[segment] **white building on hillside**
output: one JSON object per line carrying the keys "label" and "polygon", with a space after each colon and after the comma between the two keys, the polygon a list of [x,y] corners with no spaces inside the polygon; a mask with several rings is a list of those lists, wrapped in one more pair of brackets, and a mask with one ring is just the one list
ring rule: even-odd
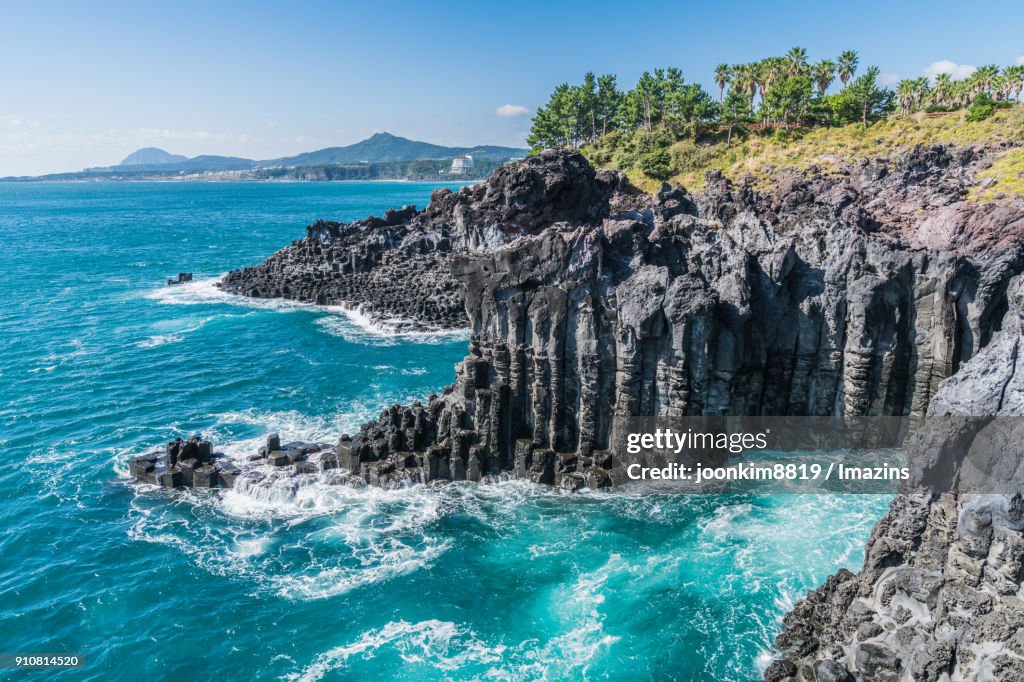
{"label": "white building on hillside", "polygon": [[450,173],[454,175],[459,175],[467,173],[473,168],[473,159],[471,155],[467,155],[453,159],[451,167]]}

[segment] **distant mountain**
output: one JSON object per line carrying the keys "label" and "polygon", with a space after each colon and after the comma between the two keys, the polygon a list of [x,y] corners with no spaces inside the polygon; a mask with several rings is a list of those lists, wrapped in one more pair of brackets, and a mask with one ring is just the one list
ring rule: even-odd
{"label": "distant mountain", "polygon": [[412,140],[387,133],[377,133],[365,140],[348,146],[327,148],[294,156],[258,162],[260,166],[280,166],[291,167],[342,164],[393,162],[437,159],[447,159],[468,154],[481,159],[509,159],[523,156],[527,153],[527,149],[493,146],[461,147],[448,147]]}
{"label": "distant mountain", "polygon": [[[261,161],[238,157],[203,155],[190,158],[153,147],[141,148],[126,157],[116,166],[89,168],[77,173],[64,173],[42,176],[36,179],[73,179],[80,176],[97,177],[109,175],[124,175],[135,178],[143,174],[156,174],[162,177],[179,174],[216,173],[231,171],[255,171],[261,169],[307,169],[318,172],[322,166],[359,166],[343,171],[337,170],[327,175],[343,177],[386,177],[388,173],[400,172],[404,169],[394,165],[420,161],[448,161],[459,156],[472,155],[477,166],[483,165],[489,171],[511,159],[526,156],[527,149],[500,146],[450,147],[412,140],[387,133],[378,133],[365,140],[348,146],[332,147],[288,157]],[[425,174],[442,175],[442,170],[435,164],[433,170],[405,166],[404,170],[417,176]],[[32,180],[27,178],[5,178],[6,179]],[[362,167],[374,164],[372,169]]]}
{"label": "distant mountain", "polygon": [[[164,153],[176,160],[170,162],[146,163],[139,162],[132,164],[123,163],[117,166],[99,169],[87,169],[92,171],[101,170],[127,172],[150,172],[154,171],[165,172],[213,172],[237,170],[247,170],[253,168],[256,164],[254,160],[244,158],[209,155],[202,155],[191,158]],[[139,150],[127,158],[131,158],[146,150]]]}
{"label": "distant mountain", "polygon": [[127,156],[119,165],[122,166],[152,166],[183,162],[188,160],[186,156],[172,154],[164,150],[153,147],[146,147],[138,150]]}

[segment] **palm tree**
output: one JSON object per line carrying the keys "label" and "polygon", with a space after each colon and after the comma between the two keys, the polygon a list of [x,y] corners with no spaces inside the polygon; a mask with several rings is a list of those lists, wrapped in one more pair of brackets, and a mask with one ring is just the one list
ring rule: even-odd
{"label": "palm tree", "polygon": [[998,72],[993,78],[990,85],[990,90],[995,100],[1001,100],[1006,98],[1006,80],[1002,72]]}
{"label": "palm tree", "polygon": [[940,73],[936,75],[934,85],[931,92],[931,101],[933,105],[944,107],[948,105],[950,97],[953,93],[953,89],[954,81],[949,73]]}
{"label": "palm tree", "polygon": [[769,69],[768,59],[766,59],[751,64],[752,74],[756,88],[763,103],[766,92],[771,81],[771,76]]}
{"label": "palm tree", "polygon": [[919,110],[923,108],[925,103],[929,98],[931,93],[930,92],[929,82],[927,77],[920,77],[914,81],[915,85],[914,94],[914,106],[915,110]]}
{"label": "palm tree", "polygon": [[1022,90],[1024,90],[1024,65],[1014,65],[1006,68],[1004,72],[1008,96],[1012,96],[1019,101]]}
{"label": "palm tree", "polygon": [[972,95],[972,89],[973,85],[969,78],[964,80],[953,81],[951,92],[950,103],[957,108],[961,108],[965,106],[970,102]]}
{"label": "palm tree", "polygon": [[826,59],[815,64],[811,71],[813,80],[819,92],[819,95],[823,96],[835,78],[836,64],[830,60]]}
{"label": "palm tree", "polygon": [[787,52],[786,59],[789,66],[788,70],[790,75],[796,76],[802,74],[807,65],[807,52],[805,48],[797,47],[793,47]]}
{"label": "palm tree", "polygon": [[720,89],[720,102],[724,102],[724,90],[726,85],[729,84],[732,77],[732,68],[726,64],[720,64],[716,66],[714,73],[714,78],[716,83]]}
{"label": "palm tree", "polygon": [[775,57],[771,57],[764,60],[760,63],[761,91],[762,102],[766,94],[778,80],[786,75],[792,67],[792,62],[787,58]]}
{"label": "palm tree", "polygon": [[751,110],[753,110],[753,102],[758,89],[757,69],[755,64],[744,64],[733,67],[733,87],[737,90],[747,94]]}
{"label": "palm tree", "polygon": [[838,68],[837,73],[844,87],[852,78],[857,68],[859,61],[857,52],[852,50],[842,51],[838,59]]}
{"label": "palm tree", "polygon": [[909,114],[911,110],[911,103],[913,99],[916,82],[905,78],[898,83],[896,91],[900,109],[900,113],[905,116]]}
{"label": "palm tree", "polygon": [[999,74],[999,67],[995,65],[987,65],[979,67],[971,77],[974,82],[974,89],[973,96],[983,93],[991,93],[994,84]]}

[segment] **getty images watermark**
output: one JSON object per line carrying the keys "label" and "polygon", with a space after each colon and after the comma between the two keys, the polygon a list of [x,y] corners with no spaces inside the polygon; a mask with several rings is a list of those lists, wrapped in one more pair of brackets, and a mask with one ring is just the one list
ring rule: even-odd
{"label": "getty images watermark", "polygon": [[[700,483],[733,481],[744,482],[801,481],[833,480],[844,481],[905,481],[910,479],[910,470],[908,466],[877,465],[857,466],[834,461],[784,461],[781,457],[771,461],[740,461],[719,465],[713,464],[705,465],[701,460],[691,464],[679,462],[668,462],[663,466],[646,466],[636,461],[625,466],[626,474],[632,481],[690,481]],[[757,432],[695,431],[691,428],[681,431],[659,427],[651,431],[626,433],[626,451],[628,455],[639,455],[646,451],[670,453],[678,457],[691,452],[716,452],[736,456],[749,452],[763,452],[768,450],[770,428]]]}
{"label": "getty images watermark", "polygon": [[1024,429],[1024,418],[931,417],[917,420],[907,417],[638,417],[621,419],[609,425],[610,476],[617,485],[656,485],[658,489],[689,493],[829,493],[892,494],[899,492],[943,492],[953,490],[981,492],[1012,492],[1020,486],[1017,462],[1024,461]]}

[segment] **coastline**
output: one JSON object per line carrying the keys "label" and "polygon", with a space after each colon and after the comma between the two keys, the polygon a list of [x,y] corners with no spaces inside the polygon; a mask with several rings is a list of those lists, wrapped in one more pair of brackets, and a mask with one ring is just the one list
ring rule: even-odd
{"label": "coastline", "polygon": [[[968,185],[985,165],[986,151],[938,146],[915,149],[898,158],[868,161],[833,179],[810,172],[783,174],[773,198],[709,172],[706,192],[696,197],[666,183],[655,196],[638,194],[615,172],[596,172],[577,154],[550,151],[501,170],[480,191],[436,192],[426,211],[396,210],[353,231],[337,225],[311,225],[305,238],[259,266],[235,273],[233,281],[313,297],[326,280],[309,277],[340,259],[372,273],[387,257],[365,257],[361,243],[379,231],[397,252],[450,260],[451,275],[459,282],[473,330],[469,351],[452,384],[427,404],[395,405],[312,460],[312,472],[340,468],[363,485],[394,489],[425,483],[491,482],[509,476],[572,491],[598,490],[622,482],[610,429],[618,414],[656,415],[657,402],[645,402],[643,386],[659,397],[677,395],[711,414],[831,415],[841,403],[841,415],[929,413],[961,375],[968,375],[1012,333],[989,327],[1008,304],[1007,320],[1018,314],[1015,282],[1024,265],[1020,210],[961,203],[937,212],[948,228],[938,230],[914,209],[949,189],[942,182]],[[784,656],[764,668],[769,681],[897,668],[940,670],[952,662],[931,648],[925,658],[887,639],[852,643],[843,657],[834,646],[813,652],[804,631],[820,627],[801,619],[809,607],[799,603],[778,640]],[[691,367],[717,364],[762,386],[758,404],[737,387],[713,389],[715,372],[668,382],[669,371],[643,372],[654,360],[670,369],[682,361],[665,339],[691,339],[682,356]],[[721,348],[705,360],[699,350],[727,331],[754,346],[768,323],[778,342],[779,368],[746,367],[743,355],[722,360]],[[975,317],[954,323],[978,342],[957,357],[951,291],[976,291]],[[728,277],[710,278],[733,267],[731,249],[757,261],[761,278],[747,279],[748,290],[736,291]],[[892,373],[895,362],[870,350],[880,344],[892,350],[917,347],[916,377]],[[821,344],[820,328],[847,340],[842,365],[832,365],[833,347],[801,346],[809,338]],[[795,305],[787,292],[806,289],[812,302],[783,325],[774,307]],[[761,211],[771,215],[760,224],[768,236],[746,237],[743,223],[727,221]],[[715,309],[723,303],[747,310],[740,326],[723,324]],[[693,260],[673,272],[673,260],[642,261],[664,251]],[[788,370],[786,352],[824,364]],[[907,329],[897,323],[912,306],[918,323],[938,326]],[[849,581],[848,571],[828,580],[819,599],[832,599],[835,581]],[[537,187],[558,187],[557,201],[538,192]],[[494,234],[493,224],[519,226],[517,231]],[[874,206],[870,220],[850,206],[858,206]],[[884,290],[892,301],[881,308],[874,303]],[[830,317],[837,308],[857,311],[853,316]],[[724,221],[700,222],[704,214],[727,217]],[[988,666],[985,655],[962,665]],[[869,270],[873,279],[843,277]],[[583,334],[570,346],[568,328]],[[726,247],[716,233],[732,230]],[[819,283],[817,271],[837,272]],[[618,275],[615,263],[632,264]],[[602,302],[614,290],[615,304]],[[759,310],[774,311],[759,321]]]}
{"label": "coastline", "polygon": [[29,179],[25,180],[15,179],[0,179],[0,183],[10,185],[33,184],[78,184],[101,183],[148,183],[157,184],[180,183],[267,183],[290,184],[322,183],[326,184],[343,183],[401,183],[424,184],[478,184],[486,182],[486,178],[446,179],[428,180],[401,178],[390,178],[331,180],[268,179],[229,179],[217,178],[205,179],[201,178],[161,179],[152,178],[144,179],[105,179],[75,179],[45,180]]}

